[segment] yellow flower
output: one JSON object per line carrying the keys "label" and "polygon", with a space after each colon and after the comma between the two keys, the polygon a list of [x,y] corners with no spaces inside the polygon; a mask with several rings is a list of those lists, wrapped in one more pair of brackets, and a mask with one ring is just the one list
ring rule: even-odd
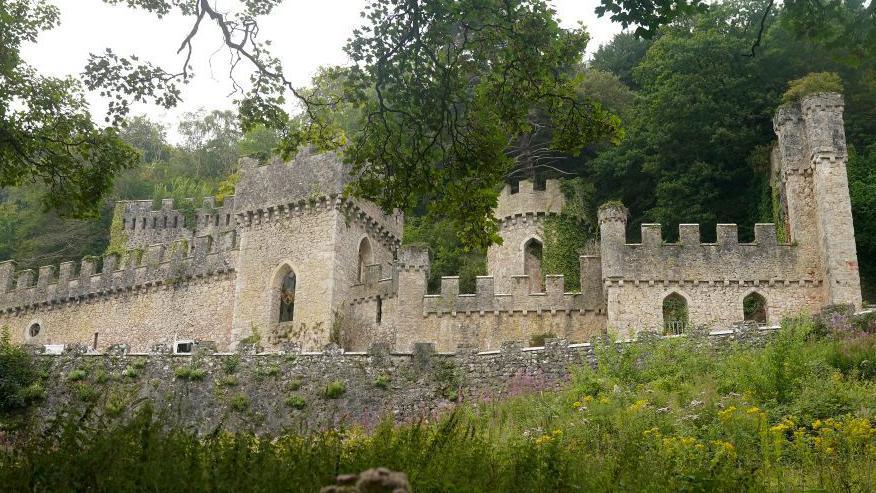
{"label": "yellow flower", "polygon": [[755,406],[751,406],[747,411],[748,414],[758,414],[762,412],[758,407]]}
{"label": "yellow flower", "polygon": [[652,436],[659,437],[661,436],[660,430],[658,428],[654,427],[643,432],[643,436],[648,437]]}
{"label": "yellow flower", "polygon": [[589,395],[585,395],[583,398],[584,401],[589,404],[590,403],[593,401],[593,397]]}
{"label": "yellow flower", "polygon": [[813,429],[817,430],[818,429],[822,426],[822,422],[820,419],[816,419],[813,423],[812,425]]}
{"label": "yellow flower", "polygon": [[728,407],[728,408],[718,412],[717,415],[721,421],[727,421],[731,419],[737,408],[733,406]]}
{"label": "yellow flower", "polygon": [[629,410],[633,412],[638,412],[645,408],[648,404],[646,400],[642,399],[636,401],[636,402],[629,406]]}
{"label": "yellow flower", "polygon": [[578,401],[577,401],[573,403],[572,406],[574,409],[578,409],[582,407],[582,403]]}

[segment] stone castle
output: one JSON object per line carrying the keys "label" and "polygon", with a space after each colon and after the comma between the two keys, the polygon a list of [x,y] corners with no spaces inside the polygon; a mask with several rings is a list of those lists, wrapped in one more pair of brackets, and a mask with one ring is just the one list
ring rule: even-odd
{"label": "stone castle", "polygon": [[214,341],[221,351],[256,339],[266,348],[294,345],[312,351],[333,342],[355,352],[379,342],[405,352],[419,342],[433,342],[439,352],[463,346],[498,349],[504,341],[529,340],[548,334],[579,343],[610,329],[628,337],[640,331],[681,332],[693,327],[723,328],[744,320],[766,324],[832,304],[862,305],[847,179],[842,97],[837,94],[816,94],[780,108],[773,121],[778,140],[772,156],[773,186],[778,190],[782,208],[781,243],[774,224],[755,224],[754,243],[739,243],[736,224],[718,224],[716,243],[702,243],[698,224],[681,224],[678,243],[665,243],[659,224],[642,224],[640,243],[626,243],[627,212],[621,203],[608,203],[599,208],[600,254],[580,256],[580,292],[565,292],[563,275],[542,275],[541,256],[545,219],[561,212],[565,200],[555,179],[539,185],[525,180],[503,189],[495,213],[504,242],[488,249],[488,276],[477,277],[475,293],[460,293],[458,277],[443,277],[438,295],[426,292],[430,261],[426,247],[402,244],[404,216],[399,211],[388,215],[371,203],[342,194],[350,177],[336,155],[302,152],[292,161],[259,166],[254,160],[243,160],[236,195],[218,203],[210,197],[195,211],[167,199],[155,208],[151,200],[118,202],[113,232],[126,242],[126,253],[18,272],[13,261],[0,263],[0,325],[9,326],[14,340],[34,344],[85,344],[97,349],[122,343],[139,352],[162,346],[180,353],[190,352],[194,341]]}

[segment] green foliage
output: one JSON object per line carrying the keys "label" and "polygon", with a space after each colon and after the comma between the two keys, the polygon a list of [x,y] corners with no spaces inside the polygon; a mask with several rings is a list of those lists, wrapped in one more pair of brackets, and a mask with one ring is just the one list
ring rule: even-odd
{"label": "green foliage", "polygon": [[218,386],[233,387],[238,385],[238,380],[236,376],[230,375],[225,375],[217,380],[216,383]]}
{"label": "green foliage", "polygon": [[224,372],[229,375],[236,373],[240,365],[241,360],[239,354],[233,354],[222,359],[222,368]]}
{"label": "green foliage", "polygon": [[285,404],[289,407],[293,409],[300,410],[304,409],[306,406],[306,401],[301,395],[297,394],[289,395],[285,400]]}
{"label": "green foliage", "polygon": [[431,266],[428,281],[428,288],[430,292],[437,292],[440,288],[440,281],[442,276],[460,276],[460,293],[475,293],[476,276],[486,275],[486,253],[485,249],[466,250],[455,223],[444,218],[427,215],[428,216],[406,218],[404,234],[404,244],[415,244],[420,243],[428,246],[430,252]]}
{"label": "green foliage", "polygon": [[22,348],[12,344],[8,327],[4,326],[0,331],[0,413],[7,413],[25,408],[34,401],[40,399],[42,394],[37,371],[31,356]]}
{"label": "green foliage", "polygon": [[855,237],[862,280],[862,293],[865,299],[872,302],[876,300],[876,260],[876,226],[876,143],[860,151],[851,148],[849,155],[848,166],[849,187],[855,230]]}
{"label": "green foliage", "polygon": [[124,227],[123,218],[124,220],[124,207],[117,205],[113,210],[112,220],[110,225],[109,234],[109,242],[103,255],[118,254],[120,257],[126,253],[127,249],[128,235]]}
{"label": "green foliage", "polygon": [[186,365],[175,368],[174,373],[177,378],[183,380],[198,381],[203,379],[206,374],[206,370],[198,367],[193,364],[191,365]]}
{"label": "green foliage", "polygon": [[374,382],[374,386],[381,389],[386,389],[390,386],[392,379],[388,374],[380,374],[375,378]]}
{"label": "green foliage", "polygon": [[[76,415],[58,423],[58,432],[37,435],[11,449],[0,450],[0,484],[12,491],[28,490],[55,491],[92,483],[97,476],[106,490],[119,491],[132,484],[153,486],[159,492],[179,489],[179,468],[199,480],[198,488],[211,491],[317,491],[339,475],[381,466],[407,473],[414,491],[528,492],[565,491],[872,491],[876,485],[872,471],[876,461],[876,382],[862,378],[854,366],[843,372],[831,363],[838,342],[846,339],[840,332],[814,339],[810,320],[788,321],[781,332],[762,347],[745,344],[709,345],[688,337],[630,343],[596,342],[597,369],[582,364],[562,388],[467,404],[434,419],[395,425],[390,418],[369,430],[346,428],[268,437],[241,432],[200,436],[172,426],[146,406],[125,420],[81,422]],[[303,396],[289,395],[284,402],[291,409],[307,408]],[[848,334],[851,345],[866,339],[870,348],[876,335]]]}
{"label": "green foliage", "polygon": [[249,407],[251,402],[249,397],[244,394],[237,394],[230,399],[229,404],[232,409],[238,412],[246,411]]}
{"label": "green foliage", "polygon": [[31,183],[40,183],[42,205],[64,215],[76,217],[98,217],[103,200],[111,189],[114,175],[137,162],[137,152],[121,140],[115,127],[100,128],[93,123],[81,84],[73,77],[59,78],[39,74],[27,61],[20,47],[37,41],[39,33],[52,29],[60,23],[60,10],[45,1],[9,0],[0,4],[0,32],[4,33],[0,46],[0,77],[3,81],[3,89],[0,93],[0,127],[3,137],[0,141],[0,188]]}
{"label": "green foliage", "polygon": [[580,263],[579,256],[586,253],[588,247],[593,247],[597,234],[596,208],[594,200],[595,190],[594,185],[581,178],[561,181],[561,186],[566,202],[561,214],[547,217],[544,221],[544,243],[542,269],[547,274],[564,274],[565,290],[569,292],[580,291]]}
{"label": "green foliage", "polygon": [[122,375],[127,378],[133,380],[139,378],[139,373],[138,369],[133,366],[127,366],[124,371],[123,369]]}
{"label": "green foliage", "polygon": [[[352,135],[344,153],[358,179],[351,185],[351,193],[373,200],[386,209],[412,210],[420,197],[429,197],[428,211],[451,221],[467,248],[482,250],[497,239],[497,225],[491,215],[498,195],[497,187],[514,164],[505,151],[507,144],[532,131],[531,115],[538,110],[552,126],[551,147],[577,156],[590,143],[619,138],[619,121],[595,102],[577,95],[577,82],[571,69],[579,62],[589,37],[582,29],[561,29],[550,5],[542,0],[515,0],[503,3],[474,1],[417,3],[410,7],[387,0],[371,0],[364,13],[366,25],[355,31],[346,48],[355,65],[345,76],[345,92],[354,107],[361,108],[360,130]],[[300,134],[283,146],[288,153],[300,144]]]}
{"label": "green foliage", "polygon": [[346,384],[342,381],[336,380],[329,383],[324,389],[323,396],[328,399],[336,399],[343,395],[346,391]]}
{"label": "green foliage", "polygon": [[275,364],[265,365],[257,367],[256,373],[259,378],[274,377],[278,376],[281,373],[279,365]]}
{"label": "green foliage", "polygon": [[789,82],[787,91],[782,96],[782,102],[787,103],[800,100],[807,95],[824,92],[843,93],[843,85],[842,80],[837,73],[829,72],[812,72],[801,78],[793,80]]}
{"label": "green foliage", "polygon": [[83,380],[88,376],[88,370],[83,368],[78,368],[70,371],[67,375],[66,379],[70,382],[75,382]]}
{"label": "green foliage", "polygon": [[100,391],[87,383],[83,381],[78,381],[72,387],[72,393],[76,398],[84,403],[95,403],[100,397]]}
{"label": "green foliage", "polygon": [[544,333],[534,334],[530,339],[528,344],[532,347],[540,347],[545,345],[545,340],[556,338],[556,334],[549,332]]}

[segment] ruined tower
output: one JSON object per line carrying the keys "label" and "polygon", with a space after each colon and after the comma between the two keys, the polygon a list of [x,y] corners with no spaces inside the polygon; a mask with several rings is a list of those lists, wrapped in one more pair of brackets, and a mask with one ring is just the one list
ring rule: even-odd
{"label": "ruined tower", "polygon": [[851,304],[860,309],[862,302],[847,175],[847,152],[843,121],[843,99],[839,93],[817,93],[805,97],[799,102],[786,104],[779,108],[773,122],[778,139],[777,151],[773,154],[773,166],[778,172],[789,238],[795,244],[800,245],[801,260],[824,279],[824,304]]}
{"label": "ruined tower", "polygon": [[549,179],[540,186],[530,180],[522,180],[515,187],[507,183],[500,194],[495,215],[500,224],[499,234],[504,242],[500,245],[494,245],[489,248],[487,254],[488,273],[495,278],[495,288],[497,293],[508,293],[512,288],[512,275],[530,275],[530,291],[541,293],[544,289],[544,274],[541,269],[541,255],[544,243],[544,221],[547,216],[560,213],[564,204],[564,197],[558,180]]}

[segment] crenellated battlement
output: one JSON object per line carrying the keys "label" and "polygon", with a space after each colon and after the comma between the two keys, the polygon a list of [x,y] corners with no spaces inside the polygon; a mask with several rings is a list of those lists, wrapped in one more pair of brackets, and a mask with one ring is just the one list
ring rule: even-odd
{"label": "crenellated battlement", "polygon": [[0,262],[0,312],[9,312],[34,307],[67,303],[156,286],[169,286],[187,282],[193,279],[225,274],[235,271],[237,255],[236,231],[231,230],[215,238],[211,235],[201,235],[196,237],[191,247],[185,239],[177,240],[168,245],[154,244],[145,249],[128,250],[122,255],[113,253],[102,257],[86,257],[78,263],[70,261],[62,263],[58,266],[41,266],[36,277],[31,269],[15,272],[15,261]]}
{"label": "crenellated battlement", "polygon": [[442,277],[440,293],[424,295],[424,314],[443,314],[472,313],[487,314],[519,312],[525,314],[529,312],[540,313],[572,312],[577,311],[601,311],[602,308],[594,297],[588,297],[581,293],[567,293],[564,289],[564,275],[545,275],[545,292],[531,292],[529,275],[514,275],[512,279],[512,289],[510,293],[496,293],[495,281],[492,276],[477,276],[476,281],[476,289],[474,294],[459,294],[459,277]]}
{"label": "crenellated battlement", "polygon": [[679,224],[678,241],[674,243],[665,243],[661,224],[641,224],[641,243],[626,243],[624,237],[611,230],[605,231],[603,248],[610,250],[608,257],[616,260],[604,268],[608,278],[657,281],[664,280],[700,280],[704,281],[727,280],[789,281],[820,280],[815,274],[802,268],[797,258],[797,246],[785,243],[778,243],[775,224],[756,224],[754,228],[754,241],[750,243],[739,243],[737,224],[718,224],[716,228],[716,243],[702,243],[700,224]]}
{"label": "crenellated battlement", "polygon": [[519,182],[516,188],[509,184],[505,185],[498,198],[498,204],[494,214],[500,221],[518,216],[554,214],[560,213],[565,203],[565,199],[560,187],[560,180],[548,179],[544,184],[544,189],[536,189],[536,185],[532,180],[526,179]]}
{"label": "crenellated battlement", "polygon": [[122,222],[120,231],[114,231],[114,234],[123,233],[128,248],[141,248],[158,243],[167,244],[180,239],[193,239],[195,235],[216,234],[237,228],[236,219],[234,215],[234,196],[229,196],[218,206],[216,197],[204,197],[197,208],[191,211],[194,199],[185,199],[185,204],[180,204],[172,199],[162,199],[159,206],[152,200],[119,201],[116,205],[117,209],[121,209]]}

